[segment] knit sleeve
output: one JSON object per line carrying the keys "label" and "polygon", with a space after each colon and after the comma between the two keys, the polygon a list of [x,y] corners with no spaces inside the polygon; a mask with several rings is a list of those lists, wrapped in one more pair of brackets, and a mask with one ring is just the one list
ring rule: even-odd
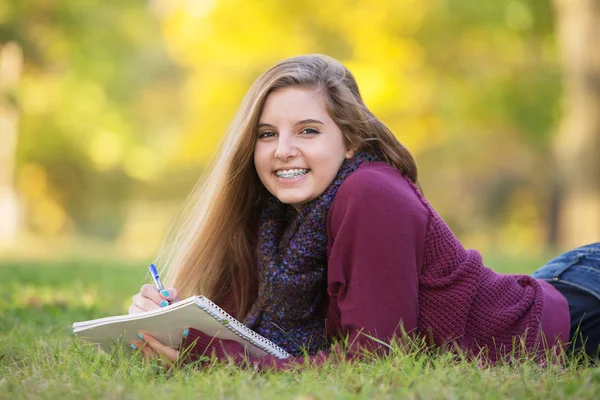
{"label": "knit sleeve", "polygon": [[242,345],[232,340],[222,340],[212,337],[194,329],[190,329],[188,336],[184,339],[180,349],[180,358],[184,363],[195,362],[205,360],[207,361],[214,358],[220,361],[227,362],[231,362],[240,367],[261,370],[280,370],[294,368],[300,368],[307,365],[319,365],[328,359],[329,353],[321,351],[316,355],[305,358],[303,357],[291,357],[287,359],[279,359],[273,356],[267,356],[263,358],[251,357],[247,355]]}
{"label": "knit sleeve", "polygon": [[[413,188],[397,170],[387,166],[382,168],[360,169],[341,186],[329,214],[328,279],[328,293],[330,297],[330,309],[329,318],[339,318],[339,321],[330,321],[328,325],[338,326],[341,330],[340,335],[349,337],[350,353],[361,348],[386,351],[378,341],[389,342],[394,335],[401,335],[403,330],[409,334],[417,329],[419,304],[419,277],[429,215]],[[330,311],[337,305],[339,316]]]}

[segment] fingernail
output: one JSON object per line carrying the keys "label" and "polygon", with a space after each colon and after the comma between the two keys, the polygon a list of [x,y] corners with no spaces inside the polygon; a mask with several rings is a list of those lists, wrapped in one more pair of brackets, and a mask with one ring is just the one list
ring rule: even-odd
{"label": "fingernail", "polygon": [[162,302],[161,300],[160,306],[163,307],[167,306],[168,304],[168,302],[163,300]]}
{"label": "fingernail", "polygon": [[137,334],[138,338],[143,340],[143,335],[140,333]]}
{"label": "fingernail", "polygon": [[185,329],[183,332],[183,336],[186,337],[189,335],[189,329]]}
{"label": "fingernail", "polygon": [[162,290],[161,293],[163,296],[168,297],[170,293],[169,292],[168,290]]}
{"label": "fingernail", "polygon": [[130,347],[135,350],[136,348],[137,350],[137,346],[134,344],[130,344]]}

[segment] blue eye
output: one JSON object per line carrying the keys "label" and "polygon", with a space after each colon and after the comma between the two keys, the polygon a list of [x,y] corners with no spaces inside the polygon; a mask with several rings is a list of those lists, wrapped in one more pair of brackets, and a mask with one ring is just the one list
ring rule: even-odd
{"label": "blue eye", "polygon": [[313,128],[304,128],[301,132],[301,133],[308,134],[318,134],[321,133],[317,130]]}

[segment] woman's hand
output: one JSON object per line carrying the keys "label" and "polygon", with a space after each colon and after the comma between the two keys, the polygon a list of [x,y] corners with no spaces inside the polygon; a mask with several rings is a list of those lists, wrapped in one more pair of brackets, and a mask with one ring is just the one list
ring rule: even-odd
{"label": "woman's hand", "polygon": [[139,293],[132,297],[132,304],[129,308],[129,314],[133,314],[158,309],[181,300],[176,289],[172,288],[169,288],[159,292],[155,287],[149,284],[144,284],[141,288]]}
{"label": "woman's hand", "polygon": [[163,344],[148,334],[142,332],[138,334],[140,341],[135,341],[130,344],[132,348],[140,351],[146,360],[149,360],[155,358],[159,359],[165,368],[170,368],[177,362],[179,355],[179,351]]}

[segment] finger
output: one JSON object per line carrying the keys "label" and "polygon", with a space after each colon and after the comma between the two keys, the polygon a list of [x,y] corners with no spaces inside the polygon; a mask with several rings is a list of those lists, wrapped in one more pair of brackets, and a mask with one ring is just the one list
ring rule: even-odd
{"label": "finger", "polygon": [[145,349],[149,347],[145,345],[147,344],[146,343],[140,340],[136,340],[138,341],[129,342],[131,343],[129,344],[132,349],[133,350],[141,353],[145,353],[144,350]]}
{"label": "finger", "polygon": [[[157,309],[167,305],[169,304],[159,296],[157,292],[155,295],[159,300],[152,299],[145,296],[140,292],[132,297],[132,305],[136,306],[146,311]],[[160,304],[163,302],[163,305]]]}
{"label": "finger", "polygon": [[140,290],[140,294],[144,297],[145,297],[151,300],[156,304],[160,304],[163,299],[160,295],[158,289],[157,289],[152,285],[148,284],[144,284],[141,288]]}
{"label": "finger", "polygon": [[168,288],[166,289],[159,292],[159,293],[162,298],[167,300],[170,303],[174,303],[180,301],[180,298],[178,292],[175,288]]}
{"label": "finger", "polygon": [[144,358],[149,361],[149,360],[156,359],[161,359],[160,355],[155,351],[149,347],[144,345],[141,349],[140,351],[142,352]]}
{"label": "finger", "polygon": [[153,301],[145,297],[144,297],[139,293],[132,297],[133,302],[132,306],[133,306],[137,307],[143,311],[149,311],[161,308],[161,306],[157,304]]}
{"label": "finger", "polygon": [[174,364],[174,363],[170,361],[167,357],[159,353],[148,345],[144,341],[143,346],[140,350],[144,358],[148,361],[152,360],[156,360],[160,366],[161,365],[167,369],[171,368]]}
{"label": "finger", "polygon": [[162,356],[171,363],[176,362],[179,356],[179,351],[163,344],[151,336],[145,333],[140,333],[146,345],[155,351]]}
{"label": "finger", "polygon": [[159,354],[154,350],[148,346],[145,342],[141,341],[135,341],[130,343],[130,345],[134,350],[139,352],[140,353],[141,353],[144,358],[144,359],[148,360],[159,357]]}
{"label": "finger", "polygon": [[128,313],[131,314],[135,314],[143,312],[145,312],[146,311],[134,305],[133,305],[129,307]]}

